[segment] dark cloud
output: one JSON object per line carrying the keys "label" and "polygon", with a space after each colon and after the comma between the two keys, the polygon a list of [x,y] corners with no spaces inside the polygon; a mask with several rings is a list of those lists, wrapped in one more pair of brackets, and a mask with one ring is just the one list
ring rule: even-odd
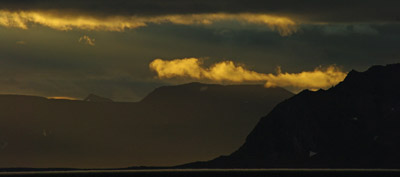
{"label": "dark cloud", "polygon": [[[144,29],[136,30],[142,34],[164,34],[159,38],[158,45],[168,49],[168,51],[177,51],[175,55],[163,53],[158,57],[170,58],[199,57],[207,56],[213,58],[206,61],[206,65],[211,64],[217,61],[228,60],[233,60],[243,63],[252,68],[260,72],[273,72],[277,66],[282,66],[283,71],[292,72],[300,72],[304,70],[311,70],[317,65],[325,65],[336,64],[344,67],[347,71],[352,69],[363,70],[367,69],[371,64],[384,64],[398,62],[400,59],[400,54],[397,43],[400,42],[400,25],[344,25],[335,24],[331,25],[301,25],[301,31],[288,37],[283,38],[277,34],[267,29],[259,28],[227,28],[228,25],[211,29],[188,26],[180,26],[166,25],[162,28],[158,28],[154,25]],[[174,38],[169,40],[168,36],[174,36]],[[196,41],[192,43],[186,41]]]}
{"label": "dark cloud", "polygon": [[[0,93],[11,93],[46,96],[65,96],[83,98],[90,92],[120,101],[136,101],[140,99],[156,87],[167,83],[180,84],[187,81],[183,80],[174,81],[154,79],[155,73],[149,71],[149,63],[156,58],[170,59],[192,57],[205,58],[205,66],[225,60],[231,60],[245,65],[249,69],[265,73],[274,73],[277,66],[281,66],[283,71],[292,73],[311,70],[320,65],[325,66],[335,64],[343,67],[344,72],[353,69],[362,71],[374,64],[384,64],[400,62],[400,53],[397,45],[400,41],[400,24],[383,25],[361,24],[301,25],[301,30],[297,33],[287,37],[283,37],[269,29],[254,24],[244,27],[234,22],[223,22],[215,25],[205,26],[192,26],[168,24],[162,25],[152,24],[145,27],[121,33],[113,33],[101,31],[71,31],[67,32],[54,30],[39,26],[34,27],[30,30],[25,30],[9,28],[0,28],[0,82],[2,86]],[[96,38],[96,46],[79,45],[77,38],[86,35]],[[26,41],[27,45],[15,45],[16,41]]]}
{"label": "dark cloud", "polygon": [[239,0],[194,0],[190,1],[184,0],[122,0],[85,0],[87,1],[75,0],[4,0],[0,2],[1,9],[18,10],[64,10],[92,14],[109,16],[112,15],[151,15],[174,14],[205,13],[214,13],[218,12],[235,13],[247,12],[260,13],[266,13],[280,15],[284,15],[307,22],[394,22],[398,23],[400,20],[400,12],[398,8],[400,5],[400,1],[396,0],[356,0],[352,1],[344,0],[327,1],[315,0],[297,1],[299,0],[266,0],[262,1],[256,0],[249,0],[245,1]]}

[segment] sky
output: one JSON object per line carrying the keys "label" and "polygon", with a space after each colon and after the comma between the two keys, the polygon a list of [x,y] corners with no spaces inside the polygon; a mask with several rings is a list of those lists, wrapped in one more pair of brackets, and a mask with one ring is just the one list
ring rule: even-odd
{"label": "sky", "polygon": [[276,1],[200,0],[145,0],[89,0],[85,1],[71,0],[1,0],[0,6],[0,94],[19,94],[49,97],[82,99],[91,93],[97,94],[118,101],[138,101],[155,88],[164,85],[180,84],[194,81],[210,83],[231,84],[260,83],[268,87],[280,86],[295,92],[305,89],[329,88],[342,80],[351,69],[365,71],[370,65],[396,63],[400,62],[400,20],[399,1],[383,0],[326,1],[308,0],[301,1],[289,0]]}

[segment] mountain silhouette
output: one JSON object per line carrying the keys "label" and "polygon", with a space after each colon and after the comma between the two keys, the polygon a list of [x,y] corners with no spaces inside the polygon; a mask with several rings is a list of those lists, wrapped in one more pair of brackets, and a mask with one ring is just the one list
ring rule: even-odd
{"label": "mountain silhouette", "polygon": [[351,71],[343,82],[327,90],[312,91],[306,90],[278,104],[267,116],[263,117],[247,137],[246,142],[237,150],[228,156],[222,156],[211,161],[190,163],[179,167],[186,168],[400,168],[400,64],[393,64],[385,66],[374,66],[363,72]]}
{"label": "mountain silhouette", "polygon": [[168,166],[185,163],[197,160],[206,160],[222,154],[230,154],[245,141],[246,136],[257,123],[259,118],[267,113],[278,103],[294,95],[283,88],[266,88],[261,85],[223,85],[190,83],[176,86],[165,86],[156,89],[139,102],[132,103],[114,102],[98,96],[92,95],[85,101],[48,99],[41,97],[10,95],[0,95],[0,167],[26,167],[43,168],[56,167],[79,168],[116,168],[132,166]]}
{"label": "mountain silhouette", "polygon": [[93,94],[89,94],[84,100],[84,101],[97,102],[112,102],[114,101],[108,98],[103,97]]}

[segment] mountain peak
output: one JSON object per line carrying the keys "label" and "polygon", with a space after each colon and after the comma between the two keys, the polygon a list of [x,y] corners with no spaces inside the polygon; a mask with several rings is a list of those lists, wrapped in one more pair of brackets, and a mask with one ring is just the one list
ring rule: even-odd
{"label": "mountain peak", "polygon": [[382,76],[393,76],[393,74],[398,73],[400,72],[400,63],[395,63],[397,64],[389,64],[385,66],[379,65],[375,65],[370,67],[367,71],[363,72],[359,72],[355,70],[351,70],[348,74],[345,80],[351,80],[355,78],[364,77],[369,77],[369,79],[377,79],[377,77]]}
{"label": "mountain peak", "polygon": [[93,94],[89,94],[84,100],[84,101],[95,102],[112,102],[114,101],[108,98],[103,97]]}
{"label": "mountain peak", "polygon": [[180,100],[185,101],[191,102],[195,100],[202,100],[206,98],[219,99],[236,99],[247,98],[262,99],[265,97],[278,97],[282,96],[287,97],[294,95],[292,93],[284,89],[279,87],[273,88],[266,88],[262,85],[229,85],[207,84],[197,82],[194,82],[186,84],[171,86],[163,86],[156,89],[144,98],[141,102],[144,103],[164,102],[168,103],[173,101],[176,102]]}
{"label": "mountain peak", "polygon": [[374,66],[363,72],[352,70],[343,82],[325,91],[314,92],[306,90],[280,103],[266,116],[262,118],[247,138],[245,143],[236,151],[229,156],[218,158],[208,162],[189,164],[183,167],[194,168],[198,167],[203,168],[400,168],[400,142],[399,138],[400,116],[400,64],[391,64],[384,66]]}
{"label": "mountain peak", "polygon": [[[0,153],[9,154],[0,160],[0,165],[7,166],[20,166],[19,161],[13,160],[20,158],[25,164],[29,164],[31,157],[39,156],[37,163],[43,166],[58,164],[62,166],[72,164],[76,167],[81,167],[86,165],[101,164],[101,166],[122,166],[135,165],[158,166],[169,166],[195,160],[207,160],[219,154],[227,154],[232,152],[245,141],[246,136],[257,123],[260,117],[266,114],[279,102],[292,96],[293,94],[283,89],[269,89],[259,85],[226,85],[190,83],[184,85],[160,87],[150,94],[145,101],[137,103],[118,103],[97,95],[91,94],[83,101],[57,101],[44,98],[38,99],[19,96],[0,96],[0,118]],[[64,155],[76,154],[76,156],[63,160]],[[2,141],[10,142],[7,146],[2,149]],[[19,132],[15,127],[21,127],[27,130]],[[119,160],[120,164],[115,164],[115,159]],[[98,158],[104,159],[99,163]],[[92,158],[94,161],[85,161]]]}

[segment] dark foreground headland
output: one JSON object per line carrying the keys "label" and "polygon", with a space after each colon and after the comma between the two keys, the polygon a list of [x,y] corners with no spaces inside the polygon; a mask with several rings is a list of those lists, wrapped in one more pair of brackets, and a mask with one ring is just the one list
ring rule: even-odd
{"label": "dark foreground headland", "polygon": [[311,168],[384,169],[400,169],[400,63],[383,66],[374,66],[363,72],[351,71],[343,82],[327,90],[312,91],[306,90],[280,103],[266,116],[262,118],[247,138],[245,143],[236,151],[228,156],[223,156],[207,162],[198,162],[179,166],[183,168]]}

